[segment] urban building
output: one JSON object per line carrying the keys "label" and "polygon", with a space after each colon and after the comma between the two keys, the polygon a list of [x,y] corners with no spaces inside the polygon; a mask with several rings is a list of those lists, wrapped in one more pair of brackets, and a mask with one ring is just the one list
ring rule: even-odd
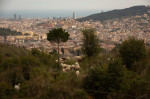
{"label": "urban building", "polygon": [[17,15],[15,13],[14,15],[14,20],[18,19],[17,18]]}
{"label": "urban building", "polygon": [[19,20],[21,20],[21,15],[19,15]]}
{"label": "urban building", "polygon": [[74,11],[73,14],[73,19],[76,19],[76,15]]}

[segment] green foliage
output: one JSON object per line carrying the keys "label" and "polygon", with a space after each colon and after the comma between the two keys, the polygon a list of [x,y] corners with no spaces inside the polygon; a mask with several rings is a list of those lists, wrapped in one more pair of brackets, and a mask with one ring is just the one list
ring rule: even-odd
{"label": "green foliage", "polygon": [[[100,56],[94,56],[87,58],[89,57],[85,57],[80,63],[81,68],[82,66],[81,70],[82,68],[84,72],[88,72],[90,69],[91,68],[96,68],[102,66],[103,66],[107,67],[107,63],[104,61],[103,60],[103,57],[99,55]],[[107,59],[104,59],[105,60]]]}
{"label": "green foliage", "polygon": [[16,58],[9,58],[5,60],[4,60],[2,64],[1,68],[4,68],[2,70],[8,69],[8,68],[12,69],[19,64],[19,60]]}
{"label": "green foliage", "polygon": [[66,31],[61,28],[56,28],[58,29],[54,29],[50,31],[49,32],[47,35],[47,40],[51,42],[60,43],[61,42],[65,42],[69,39],[69,35],[68,32],[64,32]]}
{"label": "green foliage", "polygon": [[29,36],[31,34],[27,33],[24,33],[24,36]]}
{"label": "green foliage", "polygon": [[[145,81],[147,80],[141,79],[139,79],[131,83],[130,87],[127,91],[127,94],[133,96],[139,97],[143,97],[143,99],[149,99],[150,97],[150,87],[149,82]],[[131,97],[130,99],[132,99]]]}
{"label": "green foliage", "polygon": [[[83,60],[79,61],[80,67],[80,73],[78,79],[74,70],[64,73],[60,69],[56,68],[57,64],[55,61],[57,57],[55,54],[47,54],[36,49],[32,49],[30,52],[22,48],[19,48],[12,46],[0,44],[0,99],[18,98],[31,99],[104,99],[108,98],[113,99],[133,99],[143,97],[143,99],[150,99],[150,68],[149,55],[145,60],[144,58],[138,61],[135,61],[131,66],[132,72],[124,67],[121,59],[117,59],[116,55],[109,53],[105,52],[98,55],[89,57],[85,57]],[[69,64],[73,64],[77,61],[74,59],[70,59],[72,60],[67,60],[63,63]],[[21,84],[19,92],[14,89],[14,85],[19,83]],[[117,50],[116,51],[118,54]]]}
{"label": "green foliage", "polygon": [[1,81],[0,84],[0,99],[8,99],[7,96],[11,96],[12,94],[12,90],[13,90],[11,86],[10,86],[8,82],[4,81]]}
{"label": "green foliage", "polygon": [[111,54],[115,55],[116,57],[120,55],[119,54],[120,44],[115,44],[115,47],[111,50]]}
{"label": "green foliage", "polygon": [[111,91],[114,92],[112,91],[116,92],[122,90],[123,90],[123,83],[124,79],[125,69],[122,64],[122,61],[120,59],[116,59],[116,60],[110,63],[108,67],[108,73],[110,76],[110,84],[111,82],[110,89],[111,87],[110,91]]}
{"label": "green foliage", "polygon": [[23,65],[32,67],[36,67],[40,66],[40,62],[34,57],[29,55],[30,56],[24,56],[20,57],[21,64]]}
{"label": "green foliage", "polygon": [[[54,80],[55,84],[54,82],[50,87],[49,92],[48,90],[47,95],[49,98],[56,99],[63,99],[61,98],[68,99],[87,99],[87,97],[85,91],[81,89],[81,79],[77,79],[75,74],[74,72],[70,72],[66,74],[58,74],[58,75],[55,81]],[[59,85],[61,86],[58,86]]]}
{"label": "green foliage", "polygon": [[13,31],[9,29],[4,28],[0,28],[0,36],[4,36],[4,37],[6,41],[6,36],[12,35],[13,36],[18,35],[22,35],[22,33],[21,32]]}
{"label": "green foliage", "polygon": [[72,60],[65,60],[64,63],[70,65],[71,65],[75,64],[75,60],[71,59]]}
{"label": "green foliage", "polygon": [[[0,44],[1,49],[0,50],[1,55],[0,76],[0,98],[3,99],[15,98],[36,99],[42,99],[40,98],[49,99],[59,99],[63,98],[68,99],[87,99],[87,95],[86,93],[81,87],[82,78],[79,77],[78,80],[75,74],[75,72],[62,73],[62,69],[61,71],[53,67],[56,67],[56,64],[54,60],[56,60],[56,56],[47,54],[36,49],[32,49],[31,51],[23,50],[23,49],[11,46],[7,46],[2,44]],[[19,83],[21,84],[20,89],[19,91],[15,90],[14,86]],[[68,63],[74,64],[74,61],[68,61]]]}
{"label": "green foliage", "polygon": [[138,61],[132,64],[134,65],[131,66],[131,70],[137,73],[141,76],[145,76],[147,71],[150,66],[149,60],[145,59],[145,60]]}
{"label": "green foliage", "polygon": [[34,56],[39,56],[40,55],[40,51],[35,48],[34,47],[31,51],[31,54]]}
{"label": "green foliage", "polygon": [[82,52],[89,57],[96,55],[98,55],[100,51],[100,47],[97,37],[95,33],[95,30],[93,29],[86,29],[82,31],[83,33],[82,43],[83,42],[82,48]]}
{"label": "green foliage", "polygon": [[56,68],[57,67],[56,64],[55,59],[56,61],[56,56],[54,55],[47,54],[36,49],[32,49],[31,52],[32,55],[41,61],[42,64],[47,66],[47,68],[52,67],[52,68]]}
{"label": "green foliage", "polygon": [[127,71],[126,70],[125,75],[124,79],[125,77],[126,90],[124,92],[124,98],[122,99],[133,99],[142,97],[142,99],[149,99],[150,97],[150,89],[149,80],[147,80],[144,76],[144,78],[140,76],[135,72],[131,71]]}
{"label": "green foliage", "polygon": [[148,81],[150,81],[150,66],[147,70],[146,75],[145,76]]}
{"label": "green foliage", "polygon": [[[52,99],[63,99],[61,98],[68,99],[87,99],[86,96],[86,94],[84,90],[80,89],[81,80],[76,79],[76,77],[75,73],[71,72],[67,73],[54,72],[52,71],[48,73],[42,66],[42,68],[40,67],[41,68],[36,68],[33,70],[31,75],[32,75],[30,82],[27,82],[23,84],[21,89],[22,97],[31,97],[37,99],[37,98]],[[57,75],[55,79],[54,76],[54,75]]]}
{"label": "green foliage", "polygon": [[21,32],[13,31],[9,29],[4,28],[0,28],[0,32],[1,30],[0,34],[1,36],[5,36],[12,35],[13,36],[18,35],[22,35],[22,33]]}
{"label": "green foliage", "polygon": [[122,90],[124,90],[123,86],[124,78],[123,80],[124,76],[124,70],[125,70],[120,60],[115,60],[115,61],[110,63],[108,67],[108,69],[107,69],[103,67],[101,67],[93,69],[90,71],[89,72],[87,76],[84,80],[83,85],[84,89],[94,97],[97,99],[102,98],[100,99],[105,99],[108,94],[109,96],[109,93],[118,93]]}
{"label": "green foliage", "polygon": [[48,41],[57,43],[58,47],[58,56],[57,54],[58,58],[58,69],[60,69],[59,63],[60,65],[59,51],[59,45],[61,42],[65,42],[69,39],[69,35],[68,32],[67,32],[61,28],[56,28],[58,29],[54,29],[50,31],[49,32],[47,35],[47,39]]}
{"label": "green foliage", "polygon": [[127,67],[129,69],[131,69],[131,66],[134,62],[142,60],[146,58],[146,48],[143,40],[139,40],[133,37],[131,37],[127,40],[123,41],[121,45],[119,50],[121,58],[122,58],[123,62]]}

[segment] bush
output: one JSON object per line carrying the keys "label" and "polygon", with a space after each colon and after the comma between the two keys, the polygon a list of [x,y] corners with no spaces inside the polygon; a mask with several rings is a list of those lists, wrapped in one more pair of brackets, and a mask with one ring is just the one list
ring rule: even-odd
{"label": "bush", "polygon": [[126,65],[128,69],[131,69],[131,66],[134,62],[142,60],[146,58],[146,54],[147,54],[146,48],[144,42],[144,40],[139,40],[133,37],[131,37],[127,40],[123,41],[121,45],[119,50],[121,58],[122,58],[124,65]]}
{"label": "bush", "polygon": [[40,62],[41,61],[38,61],[35,57],[28,55],[30,56],[24,56],[20,57],[21,64],[26,66],[33,67],[37,67],[41,65]]}
{"label": "bush", "polygon": [[107,96],[106,95],[105,93],[100,93],[103,92],[107,92],[107,87],[108,89],[107,84],[109,83],[108,79],[109,75],[108,77],[106,70],[103,70],[103,68],[95,68],[97,69],[92,69],[89,73],[87,77],[84,79],[83,84],[83,88],[96,99],[100,99],[99,98],[103,99]]}
{"label": "bush", "polygon": [[56,56],[54,55],[47,54],[36,49],[32,49],[31,54],[37,58],[35,59],[38,59],[43,65],[47,66],[48,70],[51,66],[53,68],[57,68],[58,64],[55,62],[56,58]]}
{"label": "bush", "polygon": [[48,98],[55,99],[64,99],[62,98],[67,99],[87,99],[87,95],[84,90],[81,89],[81,79],[77,79],[75,73],[76,72],[70,72],[63,74],[61,73],[57,74],[57,76],[53,83],[50,86],[50,87],[46,93],[47,94],[43,96],[47,98],[45,99],[50,99]]}
{"label": "bush", "polygon": [[138,61],[132,64],[134,65],[131,66],[131,70],[137,73],[141,76],[145,76],[147,71],[150,66],[150,64],[147,59],[139,61]]}
{"label": "bush", "polygon": [[18,67],[20,63],[19,64],[19,59],[14,57],[10,57],[12,58],[8,58],[4,60],[3,61],[1,69],[2,67],[2,70],[11,69]]}
{"label": "bush", "polygon": [[123,77],[124,79],[124,70],[125,70],[120,61],[121,60],[115,60],[115,61],[110,63],[108,67],[108,69],[107,69],[103,67],[101,67],[93,69],[90,71],[89,72],[87,76],[84,80],[83,85],[84,89],[94,97],[94,98],[99,99],[99,98],[101,99],[105,99],[109,93],[118,93],[123,90],[124,90],[123,87],[124,81]]}
{"label": "bush", "polygon": [[101,49],[100,48],[100,47],[96,34],[94,29],[86,29],[81,32],[83,32],[83,36],[82,41],[83,42],[82,47],[82,51],[85,55],[89,57],[99,55]]}

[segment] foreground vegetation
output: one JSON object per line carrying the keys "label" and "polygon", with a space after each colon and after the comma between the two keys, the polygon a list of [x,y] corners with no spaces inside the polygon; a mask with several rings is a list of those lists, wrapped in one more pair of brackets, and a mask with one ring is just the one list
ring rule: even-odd
{"label": "foreground vegetation", "polygon": [[[58,64],[54,62],[57,58],[55,54],[51,55],[46,54],[35,49],[31,50],[33,51],[28,51],[22,48],[19,48],[12,46],[0,44],[0,99],[15,98],[32,98],[39,99],[37,98],[52,99],[64,99],[62,98],[69,99],[77,99],[81,98],[85,99],[86,98],[86,94],[81,87],[81,78],[77,79],[75,73],[71,71],[67,73],[62,73],[62,71],[57,69]],[[18,84],[19,82],[20,84],[20,90],[18,91],[14,89],[14,86]]]}
{"label": "foreground vegetation", "polygon": [[[47,54],[43,52],[36,49],[32,49],[31,51],[9,45],[0,44],[0,99],[16,98],[31,99],[150,99],[150,51],[144,44],[143,40],[138,40],[134,38],[129,38],[129,40],[124,41],[121,46],[118,46],[111,51],[106,53],[106,51],[100,53],[100,54],[88,57],[88,54],[82,59],[78,61],[81,67],[79,77],[75,76],[75,71],[72,70],[65,73],[62,72],[62,70],[58,69],[58,65],[55,61],[57,57],[56,53]],[[73,59],[63,61],[66,63],[73,64],[79,60]],[[20,90],[17,90],[13,87],[18,84],[20,84]],[[126,54],[130,52],[132,54]],[[129,60],[130,64],[127,64]]]}

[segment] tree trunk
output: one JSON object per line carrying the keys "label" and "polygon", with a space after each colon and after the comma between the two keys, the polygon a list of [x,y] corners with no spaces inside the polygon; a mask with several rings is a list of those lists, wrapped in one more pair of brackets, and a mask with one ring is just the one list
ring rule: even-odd
{"label": "tree trunk", "polygon": [[60,68],[59,64],[60,66],[60,63],[59,52],[59,42],[58,44],[58,68]]}
{"label": "tree trunk", "polygon": [[5,42],[7,38],[4,34],[4,40]]}

